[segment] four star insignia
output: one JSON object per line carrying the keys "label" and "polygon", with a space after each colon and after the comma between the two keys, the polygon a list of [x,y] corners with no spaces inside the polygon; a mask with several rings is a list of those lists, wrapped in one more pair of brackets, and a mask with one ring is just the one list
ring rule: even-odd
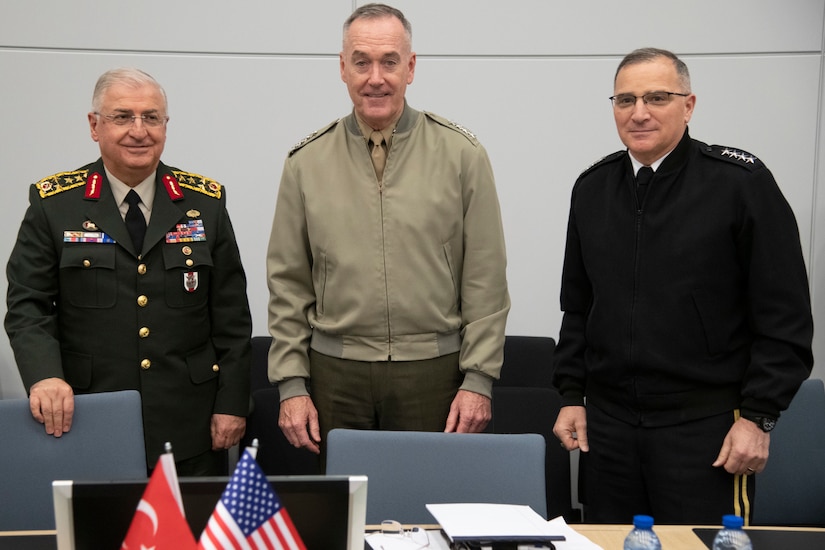
{"label": "four star insignia", "polygon": [[756,159],[753,155],[740,151],[733,149],[725,148],[721,153],[722,156],[727,156],[744,162],[753,164]]}

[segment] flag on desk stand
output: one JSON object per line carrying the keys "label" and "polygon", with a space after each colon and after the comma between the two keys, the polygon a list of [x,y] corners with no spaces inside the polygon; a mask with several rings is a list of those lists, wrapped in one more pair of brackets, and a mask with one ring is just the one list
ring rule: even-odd
{"label": "flag on desk stand", "polygon": [[221,497],[200,538],[198,548],[203,550],[244,549],[272,549],[307,550],[290,517],[255,459],[257,448],[257,439],[250,448],[245,449],[228,484]]}
{"label": "flag on desk stand", "polygon": [[170,443],[165,443],[166,452],[159,457],[156,467],[152,473],[121,547],[121,550],[196,550],[197,546],[194,537],[185,517],[175,464]]}

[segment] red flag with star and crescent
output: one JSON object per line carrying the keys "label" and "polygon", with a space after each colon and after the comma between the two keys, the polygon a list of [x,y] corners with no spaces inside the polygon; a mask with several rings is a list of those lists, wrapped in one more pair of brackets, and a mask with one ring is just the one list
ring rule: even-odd
{"label": "red flag with star and crescent", "polygon": [[166,452],[160,456],[143,494],[120,550],[196,550],[197,546],[192,532],[185,518],[180,490],[173,456],[171,452]]}

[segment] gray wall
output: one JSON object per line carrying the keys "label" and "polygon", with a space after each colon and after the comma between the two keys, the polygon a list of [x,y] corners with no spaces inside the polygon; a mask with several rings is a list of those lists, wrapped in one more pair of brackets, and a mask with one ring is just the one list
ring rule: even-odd
{"label": "gray wall", "polygon": [[[513,304],[507,333],[557,336],[560,322],[558,291],[570,189],[578,173],[598,158],[622,147],[617,138],[609,102],[614,69],[622,55],[639,46],[660,46],[677,52],[689,63],[698,100],[690,131],[695,138],[748,150],[763,159],[772,170],[796,213],[809,272],[818,326],[825,326],[825,224],[816,224],[825,207],[825,124],[823,87],[825,0],[663,3],[653,4],[636,0],[564,2],[541,0],[398,0],[394,3],[412,20],[418,61],[415,83],[407,90],[411,105],[447,116],[476,132],[489,151],[497,177],[508,247],[508,273]],[[137,66],[154,75],[168,90],[171,119],[164,161],[214,178],[228,186],[228,201],[248,275],[255,334],[266,334],[265,251],[283,159],[290,146],[312,131],[349,111],[351,104],[337,71],[342,22],[359,2],[344,0],[265,1],[149,0],[138,2],[76,0],[4,0],[0,13],[0,165],[7,190],[0,212],[0,258],[6,262],[26,206],[27,185],[51,173],[76,168],[98,157],[97,145],[89,138],[86,116],[96,76],[113,66]],[[0,397],[24,396],[7,338],[0,339]],[[89,322],[89,338],[105,338],[105,328]],[[825,336],[816,334],[815,353],[825,352]],[[821,365],[814,376],[825,377]]]}

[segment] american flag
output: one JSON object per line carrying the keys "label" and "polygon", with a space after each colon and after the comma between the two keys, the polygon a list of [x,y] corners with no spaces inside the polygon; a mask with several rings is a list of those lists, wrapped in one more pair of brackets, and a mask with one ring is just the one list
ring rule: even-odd
{"label": "american flag", "polygon": [[245,449],[234,473],[222,495],[200,538],[198,548],[208,550],[247,549],[273,549],[306,550],[303,542],[286,510],[283,506],[260,467],[250,453],[249,449]]}

